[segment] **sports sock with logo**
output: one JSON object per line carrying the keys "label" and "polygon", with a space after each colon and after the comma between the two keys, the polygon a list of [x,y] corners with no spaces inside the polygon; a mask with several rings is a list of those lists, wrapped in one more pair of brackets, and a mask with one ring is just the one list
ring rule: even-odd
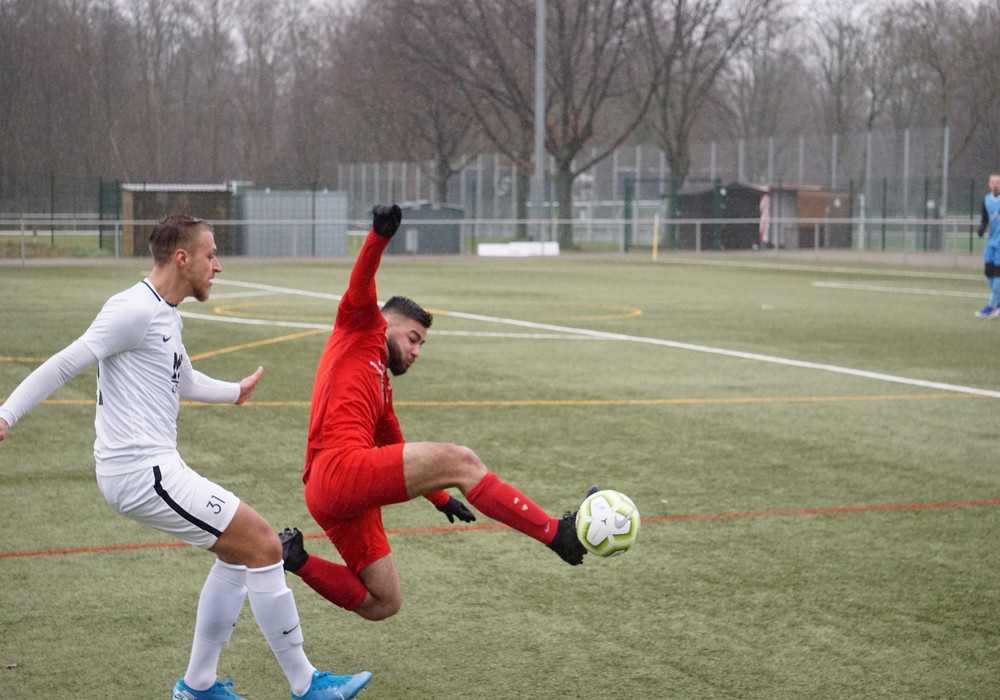
{"label": "sports sock with logo", "polygon": [[269,567],[247,569],[246,583],[251,609],[260,628],[290,683],[293,693],[297,695],[304,695],[311,685],[313,673],[316,669],[309,661],[303,649],[303,635],[293,594],[285,582],[283,564],[280,562]]}
{"label": "sports sock with logo", "polygon": [[466,493],[469,503],[485,515],[545,544],[549,544],[555,536],[558,528],[558,519],[551,517],[540,507],[511,485],[503,481],[493,472],[489,472],[482,480]]}

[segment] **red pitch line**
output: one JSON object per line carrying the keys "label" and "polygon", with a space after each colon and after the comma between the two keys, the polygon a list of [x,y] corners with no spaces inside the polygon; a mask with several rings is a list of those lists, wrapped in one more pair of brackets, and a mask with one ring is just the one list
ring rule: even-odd
{"label": "red pitch line", "polygon": [[884,511],[933,509],[1000,505],[1000,498],[996,499],[902,504],[890,504],[834,507],[823,508],[778,510],[747,512],[718,513],[641,518],[645,522],[673,522],[777,516],[814,515]]}
{"label": "red pitch line", "polygon": [[138,543],[84,547],[60,549],[13,552],[0,552],[0,558],[41,556],[119,551],[180,547],[190,546],[183,542],[176,541],[163,543]]}
{"label": "red pitch line", "polygon": [[[995,499],[901,504],[885,504],[804,509],[771,510],[765,511],[699,514],[689,515],[643,517],[642,522],[675,522],[785,516],[817,515],[885,511],[896,511],[991,506],[1000,505],[1000,498]],[[5,558],[43,556],[180,547],[189,546],[182,542],[141,543],[13,552],[0,552],[0,559]],[[504,524],[483,524],[481,525],[444,526],[392,529],[387,530],[388,534],[398,535],[477,531],[508,529]],[[317,539],[326,537],[323,533],[304,534],[305,539]]]}

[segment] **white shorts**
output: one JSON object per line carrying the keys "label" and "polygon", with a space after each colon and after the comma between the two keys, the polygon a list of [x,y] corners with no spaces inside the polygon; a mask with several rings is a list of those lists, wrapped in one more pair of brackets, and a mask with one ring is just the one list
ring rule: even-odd
{"label": "white shorts", "polygon": [[172,459],[162,461],[159,465],[120,475],[110,476],[97,475],[98,485],[107,502],[119,513],[153,528],[171,535],[193,546],[207,549],[213,546],[234,517],[240,501],[232,492],[215,484],[188,467],[176,453]]}

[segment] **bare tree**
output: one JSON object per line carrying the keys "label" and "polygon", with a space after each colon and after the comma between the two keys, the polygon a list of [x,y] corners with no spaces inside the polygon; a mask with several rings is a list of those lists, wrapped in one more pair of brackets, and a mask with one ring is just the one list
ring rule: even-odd
{"label": "bare tree", "polygon": [[911,71],[925,80],[923,93],[929,98],[928,121],[943,127],[948,126],[955,136],[953,154],[958,155],[968,147],[983,122],[1000,105],[1000,91],[996,86],[996,68],[1000,55],[1000,43],[997,38],[1000,27],[1000,4],[987,2],[976,5],[962,3],[955,5],[945,0],[921,0],[904,9],[900,14],[904,56]]}
{"label": "bare tree", "polygon": [[968,71],[962,84],[952,119],[952,124],[959,124],[965,135],[953,152],[952,157],[969,163],[970,172],[982,173],[993,172],[1000,166],[1000,139],[996,138],[1000,131],[1000,85],[996,78],[996,68],[1000,63],[1000,41],[996,41],[1000,33],[1000,3],[988,0],[969,10],[970,23],[965,34],[959,40],[960,49],[967,62]]}
{"label": "bare tree", "polygon": [[[445,200],[447,181],[486,141],[515,165],[518,219],[527,221],[528,180],[533,168],[535,0],[164,0],[0,0],[0,200],[6,208],[28,200],[45,207],[54,178],[191,179],[282,179],[300,186],[331,179],[338,163],[375,159],[418,161]],[[549,173],[563,221],[570,220],[573,180],[627,138],[649,138],[665,152],[676,187],[689,174],[694,139],[730,135],[746,138],[820,129],[840,133],[890,128],[947,127],[950,137],[949,172],[979,178],[1000,163],[1000,87],[993,74],[1000,61],[1000,4],[995,0],[867,1],[864,15],[852,5],[832,3],[822,22],[799,25],[791,39],[783,32],[788,0],[547,0],[545,146],[556,166]],[[568,225],[559,235],[566,247],[573,245]],[[623,96],[623,82],[635,87],[635,100]],[[641,134],[633,126],[646,110]]]}
{"label": "bare tree", "polygon": [[777,17],[784,7],[784,0],[669,0],[656,2],[646,16],[647,24],[646,40],[639,45],[640,55],[650,73],[654,72],[655,93],[647,127],[657,145],[663,150],[670,169],[672,194],[679,190],[690,171],[692,134],[717,81],[729,62],[749,45],[760,26]]}
{"label": "bare tree", "polygon": [[[811,113],[814,82],[802,69],[804,49],[799,37],[801,24],[793,21],[772,21],[760,25],[748,40],[746,48],[734,56],[721,74],[709,97],[692,137],[697,140],[726,138],[742,142],[807,133],[813,128]],[[775,163],[790,162],[784,155],[791,147],[789,139],[776,138],[769,146],[766,159],[758,147],[744,150],[744,168],[751,178],[763,179],[764,172],[788,182],[791,174],[770,170]]]}
{"label": "bare tree", "polygon": [[454,4],[446,0],[397,0],[397,9],[415,30],[401,37],[411,56],[418,57],[422,68],[457,90],[487,140],[514,164],[517,183],[516,211],[521,223],[518,228],[518,238],[527,238],[527,198],[533,148],[533,70],[534,14],[526,1],[473,0]]}
{"label": "bare tree", "polygon": [[[572,186],[576,177],[603,159],[632,134],[643,115],[641,107],[624,120],[606,123],[607,130],[598,136],[595,128],[602,116],[625,91],[628,58],[645,2],[638,0],[549,0],[547,20],[545,146],[555,161],[554,179],[560,219],[559,238],[561,245],[572,248]],[[533,0],[471,0],[464,3],[400,1],[422,41],[407,41],[409,48],[437,73],[456,85],[487,139],[516,164],[518,176],[518,217],[527,218],[527,180],[531,173],[533,151],[535,24]]]}
{"label": "bare tree", "polygon": [[[731,138],[746,140],[764,137],[807,133],[812,127],[811,114],[812,78],[802,70],[804,49],[796,39],[801,23],[788,21],[774,21],[761,24],[748,40],[746,50],[734,56],[720,77],[711,102],[719,102],[720,112],[712,137],[723,134]],[[757,172],[758,164],[754,163],[752,148],[747,161],[748,172]]]}
{"label": "bare tree", "polygon": [[284,70],[286,26],[283,6],[270,0],[240,0],[237,32],[242,43],[239,61],[238,103],[243,124],[242,159],[244,170],[254,179],[267,171],[278,159],[278,134],[279,86]]}
{"label": "bare tree", "polygon": [[834,13],[817,21],[814,38],[811,44],[820,78],[819,85],[817,118],[827,133],[846,134],[856,127],[863,112],[861,102],[863,98],[862,57],[868,55],[871,49],[871,37],[865,29],[867,21],[852,17],[848,11]]}
{"label": "bare tree", "polygon": [[290,77],[286,98],[288,109],[286,124],[292,163],[289,174],[297,180],[312,183],[314,187],[320,182],[332,182],[340,141],[346,137],[342,129],[344,117],[333,76],[336,60],[336,38],[340,15],[332,10],[320,12],[306,5],[289,6],[288,23],[288,53]]}
{"label": "bare tree", "polygon": [[103,0],[93,8],[93,58],[87,67],[87,80],[92,95],[93,115],[93,128],[99,136],[99,142],[94,152],[88,154],[90,169],[100,174],[110,174],[123,179],[130,179],[131,172],[124,134],[133,129],[134,110],[129,109],[133,96],[130,88],[136,81],[132,79],[133,53],[125,20],[119,12],[115,0]]}
{"label": "bare tree", "polygon": [[596,139],[595,126],[600,115],[628,92],[628,74],[629,58],[639,32],[640,21],[648,10],[649,2],[612,1],[600,2],[584,0],[580,2],[551,2],[555,22],[549,40],[554,52],[547,70],[552,91],[546,116],[546,148],[554,156],[555,166],[554,176],[559,215],[559,242],[562,247],[572,247],[572,187],[577,176],[608,156],[633,134],[649,108],[660,67],[654,66],[647,88],[640,92],[636,109],[628,118],[616,123],[605,123],[605,131],[599,140],[600,146],[587,157],[578,159]]}
{"label": "bare tree", "polygon": [[201,89],[202,99],[190,102],[186,107],[195,114],[195,128],[193,132],[199,152],[203,154],[203,163],[199,168],[210,180],[217,181],[223,179],[223,151],[228,125],[235,116],[231,108],[232,88],[232,74],[230,69],[235,59],[235,47],[232,40],[232,34],[234,30],[235,0],[190,0],[193,19],[193,32],[195,36],[193,57],[196,62],[195,69],[201,77]]}
{"label": "bare tree", "polygon": [[93,27],[98,14],[87,0],[61,0],[42,3],[25,0],[1,0],[0,5],[0,120],[3,126],[0,142],[0,195],[22,197],[42,186],[47,195],[56,176],[62,179],[84,177],[90,170],[105,165],[107,127],[101,120],[102,114],[93,80],[98,76],[99,47]]}
{"label": "bare tree", "polygon": [[146,177],[161,181],[166,173],[167,135],[169,125],[183,107],[170,93],[170,84],[180,47],[181,9],[178,0],[127,0],[126,15],[131,23],[134,55],[137,61],[140,98],[136,106],[140,113],[144,129],[140,142],[143,146],[143,158]]}
{"label": "bare tree", "polygon": [[[412,25],[400,4],[376,2],[367,5],[344,23],[337,46],[338,86],[363,128],[358,131],[370,144],[367,150],[374,157],[415,162],[434,185],[437,201],[447,202],[449,179],[467,165],[471,134],[476,123],[462,95],[445,75],[428,69],[420,53],[411,48],[429,42],[421,27]],[[370,47],[393,47],[384,51],[372,51]],[[453,60],[462,61],[460,53],[454,53]]]}

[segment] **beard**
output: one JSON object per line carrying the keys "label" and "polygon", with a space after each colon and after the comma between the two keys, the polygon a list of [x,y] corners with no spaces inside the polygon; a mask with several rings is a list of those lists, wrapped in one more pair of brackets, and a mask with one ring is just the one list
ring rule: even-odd
{"label": "beard", "polygon": [[403,374],[407,371],[409,366],[406,361],[403,353],[398,345],[391,336],[387,340],[388,368],[394,376],[399,376]]}

